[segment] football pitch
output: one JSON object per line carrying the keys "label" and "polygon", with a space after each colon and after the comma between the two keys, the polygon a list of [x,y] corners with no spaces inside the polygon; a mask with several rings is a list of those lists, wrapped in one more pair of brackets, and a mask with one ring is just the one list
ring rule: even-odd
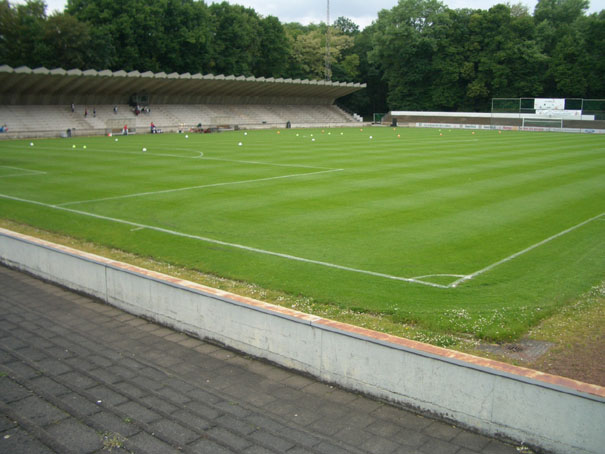
{"label": "football pitch", "polygon": [[358,311],[374,313],[443,333],[463,333],[494,340],[513,339],[605,278],[605,135],[391,128],[335,129],[238,131],[215,134],[177,134],[0,141],[0,217],[178,265]]}

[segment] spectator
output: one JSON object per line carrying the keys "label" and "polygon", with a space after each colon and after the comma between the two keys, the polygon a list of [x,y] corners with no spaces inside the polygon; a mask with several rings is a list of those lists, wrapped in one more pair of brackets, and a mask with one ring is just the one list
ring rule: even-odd
{"label": "spectator", "polygon": [[118,106],[116,105],[114,105],[113,110],[114,114],[117,114],[118,112]]}
{"label": "spectator", "polygon": [[84,117],[86,118],[88,114],[87,108],[85,108]]}
{"label": "spectator", "polygon": [[124,125],[123,130],[123,135],[128,135],[128,126],[126,125]]}
{"label": "spectator", "polygon": [[73,114],[75,111],[75,104],[72,103],[71,106],[71,110]]}
{"label": "spectator", "polygon": [[93,107],[93,117],[97,118],[96,117],[96,109],[97,108]]}
{"label": "spectator", "polygon": [[152,134],[155,134],[156,132],[156,127],[152,121],[150,125],[150,130]]}

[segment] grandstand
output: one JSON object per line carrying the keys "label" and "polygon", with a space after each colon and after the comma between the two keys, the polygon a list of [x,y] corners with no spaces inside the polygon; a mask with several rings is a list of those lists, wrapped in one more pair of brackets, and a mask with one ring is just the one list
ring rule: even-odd
{"label": "grandstand", "polygon": [[[342,126],[358,124],[358,120],[334,104],[336,99],[363,88],[366,84],[302,80],[227,76],[219,75],[147,73],[117,71],[73,70],[20,67],[16,69],[3,64],[0,68],[0,126],[5,125],[9,133],[0,134],[1,138],[34,137],[54,137],[67,134],[86,135],[104,134],[121,130],[126,124],[130,132],[149,133],[151,123],[163,131],[197,130],[200,123],[203,130],[217,130],[221,128],[258,128],[285,127],[287,123],[293,127]],[[137,106],[141,108],[141,112],[136,114]]]}

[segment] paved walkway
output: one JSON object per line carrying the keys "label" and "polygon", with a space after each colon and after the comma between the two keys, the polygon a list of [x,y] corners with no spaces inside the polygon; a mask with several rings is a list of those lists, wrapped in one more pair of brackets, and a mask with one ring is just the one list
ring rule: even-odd
{"label": "paved walkway", "polygon": [[0,266],[0,453],[177,453],[334,453],[517,454],[515,447],[322,383],[312,379],[184,335],[133,316],[97,301]]}

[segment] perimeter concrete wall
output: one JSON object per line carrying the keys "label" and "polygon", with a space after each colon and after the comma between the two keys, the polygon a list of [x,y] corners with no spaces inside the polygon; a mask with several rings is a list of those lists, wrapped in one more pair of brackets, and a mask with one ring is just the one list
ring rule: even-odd
{"label": "perimeter concrete wall", "polygon": [[555,453],[602,453],[605,445],[605,388],[549,375],[336,322],[232,294],[72,249],[0,229],[0,261],[9,266],[23,270],[72,289],[92,295],[134,314],[140,315],[202,338],[220,342],[233,348],[315,376],[343,387],[418,409],[489,435],[495,435]]}

